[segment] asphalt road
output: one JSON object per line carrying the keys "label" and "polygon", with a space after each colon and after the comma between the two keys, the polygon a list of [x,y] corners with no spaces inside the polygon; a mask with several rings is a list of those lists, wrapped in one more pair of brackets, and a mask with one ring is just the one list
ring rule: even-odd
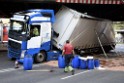
{"label": "asphalt road", "polygon": [[115,48],[115,51],[120,52],[124,52],[124,44],[117,44]]}
{"label": "asphalt road", "polygon": [[[7,51],[0,51],[0,69],[13,68],[14,66],[14,60],[10,60],[7,56]],[[121,55],[124,55],[124,44],[117,44],[115,50],[112,52],[114,54],[112,55],[118,56],[116,55],[118,54],[114,53],[113,52],[116,52]],[[110,52],[108,55],[111,54]],[[102,54],[101,54],[101,55],[105,56]]]}
{"label": "asphalt road", "polygon": [[0,50],[0,69],[13,68],[14,66],[14,60],[9,59],[7,56],[7,51],[6,51],[1,52]]}
{"label": "asphalt road", "polygon": [[12,69],[5,70],[1,71],[0,69],[0,83],[124,83],[124,72],[119,71],[115,71],[99,70],[81,70],[77,69],[75,73],[75,75],[71,75],[71,73],[64,73],[63,70],[64,69],[54,68],[55,71],[53,72],[49,72],[49,68],[50,69],[52,68],[45,65],[41,65],[38,67],[34,67],[33,70],[23,70],[23,68],[17,69],[18,70]]}
{"label": "asphalt road", "polygon": [[[33,69],[29,71],[25,71],[22,66],[18,69],[14,69],[14,61],[10,60],[7,56],[7,52],[0,52],[0,83],[124,83],[124,72],[120,71],[116,71],[100,70],[95,70],[97,69],[91,70],[84,70],[76,69],[75,75],[71,75],[71,73],[65,73],[64,74],[63,69],[55,68],[57,67],[53,68],[52,67],[42,64],[35,64],[33,65]],[[123,44],[119,44],[118,46],[117,44],[115,51],[120,52],[124,52],[124,46]],[[52,72],[49,72],[50,69],[54,69],[56,71]]]}

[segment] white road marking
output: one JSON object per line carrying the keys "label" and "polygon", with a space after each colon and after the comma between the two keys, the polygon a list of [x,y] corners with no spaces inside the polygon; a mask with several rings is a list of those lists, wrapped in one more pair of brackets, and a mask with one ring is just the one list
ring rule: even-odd
{"label": "white road marking", "polygon": [[60,79],[65,79],[73,77],[81,74],[86,73],[94,70],[87,70],[79,73],[77,73],[73,75],[67,76]]}
{"label": "white road marking", "polygon": [[41,69],[39,70],[28,70],[28,72],[39,71],[51,71],[47,69]]}
{"label": "white road marking", "polygon": [[7,68],[9,69],[4,69],[0,70],[0,73],[2,73],[10,71],[14,71],[16,69],[12,68]]}
{"label": "white road marking", "polygon": [[[13,68],[1,69],[0,72],[1,73],[9,72],[19,70],[23,69],[23,66],[21,66],[17,69]],[[37,65],[33,65],[33,67],[39,67],[45,64],[39,64]]]}

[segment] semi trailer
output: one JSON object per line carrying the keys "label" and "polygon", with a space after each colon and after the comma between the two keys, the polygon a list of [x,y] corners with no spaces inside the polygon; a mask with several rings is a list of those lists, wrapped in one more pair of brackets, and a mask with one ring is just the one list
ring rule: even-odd
{"label": "semi trailer", "polygon": [[[81,13],[71,9],[64,6],[58,11],[58,13],[56,15],[56,21],[53,25],[53,28],[56,34],[56,37],[53,38],[53,43],[58,49],[62,49],[63,45],[65,42],[65,40],[69,39],[75,48],[76,51],[80,53],[82,51],[86,53],[96,52],[102,52],[101,46],[102,45],[102,46],[106,52],[108,52],[113,49],[114,49],[115,45],[116,45],[115,40],[115,35],[114,31],[112,27],[112,21],[104,19],[102,19],[90,16],[86,14]],[[99,37],[99,41],[98,39]],[[100,42],[101,44],[100,46]]]}
{"label": "semi trailer", "polygon": [[[49,57],[53,56],[57,56],[61,51],[66,40],[70,40],[74,47],[76,52],[79,53],[83,51],[88,52],[98,51],[100,48],[101,50],[100,45],[98,40],[98,36],[99,37],[104,48],[108,51],[112,49],[112,45],[113,47],[115,45],[114,38],[114,33],[112,27],[112,23],[111,21],[95,18],[81,13],[66,7],[62,7],[55,15],[53,10],[43,9],[35,9],[24,11],[18,12],[13,15],[14,16],[10,18],[10,26],[8,42],[8,57],[12,59],[12,58],[21,59],[25,57],[27,55],[31,55],[35,62],[42,62],[46,60],[48,60]],[[37,34],[38,35],[34,35],[32,31],[33,31],[34,29]],[[97,33],[98,35],[95,34]]]}

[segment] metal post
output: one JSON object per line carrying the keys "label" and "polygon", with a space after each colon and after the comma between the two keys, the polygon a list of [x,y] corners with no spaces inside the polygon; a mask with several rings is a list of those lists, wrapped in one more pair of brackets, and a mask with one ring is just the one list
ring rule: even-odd
{"label": "metal post", "polygon": [[97,38],[101,48],[102,48],[102,50],[106,58],[108,58],[108,57],[103,47],[99,37],[96,31],[97,30],[94,30],[96,34]]}

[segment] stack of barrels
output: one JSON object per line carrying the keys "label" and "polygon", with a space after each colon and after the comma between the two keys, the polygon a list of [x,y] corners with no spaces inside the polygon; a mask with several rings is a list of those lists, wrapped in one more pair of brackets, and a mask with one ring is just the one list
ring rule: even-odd
{"label": "stack of barrels", "polygon": [[[71,62],[71,64],[73,68],[84,69],[91,69],[98,68],[100,66],[100,62],[99,59],[95,59],[91,56],[83,57],[78,56],[80,55],[75,55]],[[58,59],[58,67],[60,68],[64,68],[65,67],[65,63],[64,60],[65,60],[63,56],[61,54]]]}

